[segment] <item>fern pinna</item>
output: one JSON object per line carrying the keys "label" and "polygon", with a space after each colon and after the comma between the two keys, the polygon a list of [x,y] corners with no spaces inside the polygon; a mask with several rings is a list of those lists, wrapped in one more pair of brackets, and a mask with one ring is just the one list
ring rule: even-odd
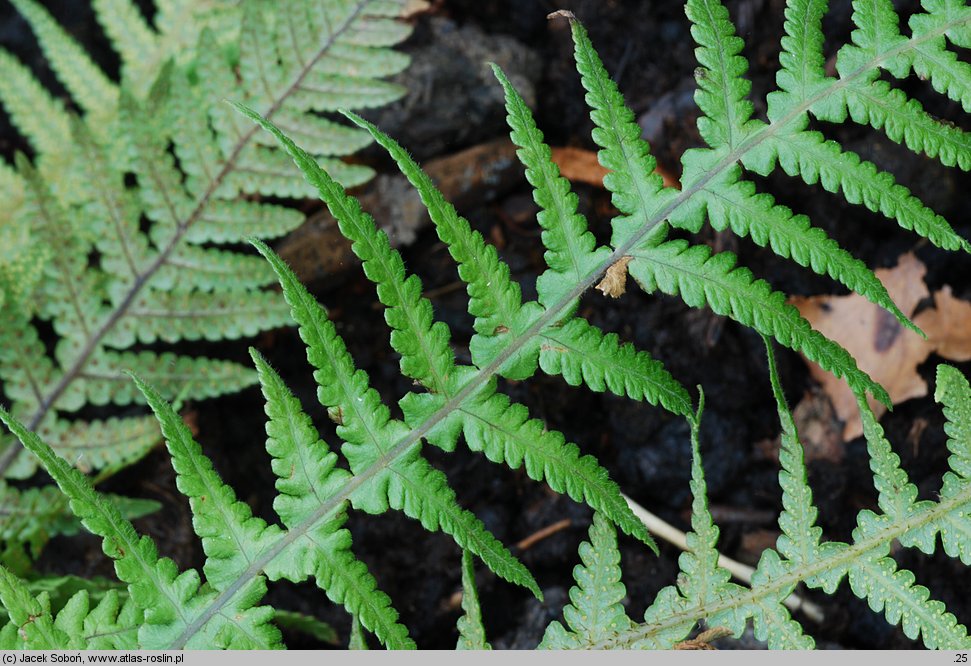
{"label": "fern pinna", "polygon": [[[954,367],[938,365],[936,399],[944,405],[951,469],[945,474],[938,501],[916,501],[917,489],[906,477],[877,423],[871,418],[867,422],[869,451],[873,459],[881,513],[861,511],[850,543],[823,541],[807,480],[802,447],[785,403],[769,345],[770,377],[783,427],[780,457],[783,510],[778,520],[781,533],[775,548],[764,551],[749,588],[730,582],[730,573],[718,566],[717,529],[711,521],[699,451],[697,426],[692,430],[692,533],[688,535],[689,551],[681,555],[678,584],[661,589],[639,624],[629,618],[620,602],[627,595],[621,577],[615,531],[608,521],[597,514],[590,529],[590,542],[580,545],[582,565],[573,570],[577,584],[563,613],[566,627],[557,620],[548,627],[540,647],[552,649],[672,649],[701,621],[740,635],[751,618],[756,637],[779,649],[808,649],[815,643],[792,618],[783,602],[799,583],[833,593],[845,576],[853,592],[902,628],[907,637],[920,639],[930,648],[967,649],[971,644],[966,628],[903,569],[889,555],[894,542],[932,554],[939,534],[946,553],[971,564],[971,545],[967,538],[971,500],[971,436],[971,385]],[[898,486],[888,485],[888,475]]]}
{"label": "fern pinna", "polygon": [[[372,170],[339,159],[370,142],[369,134],[326,115],[336,109],[373,107],[398,98],[404,89],[381,79],[405,68],[408,57],[389,48],[409,34],[410,26],[400,20],[406,0],[299,0],[282,13],[263,0],[194,2],[159,0],[151,27],[132,0],[98,0],[92,9],[121,59],[121,82],[112,81],[35,0],[13,1],[31,25],[51,66],[81,113],[79,117],[37,82],[31,72],[7,52],[0,50],[0,101],[35,153],[33,162],[0,163],[0,308],[0,377],[10,409],[82,470],[94,471],[131,462],[159,440],[155,418],[137,411],[98,421],[71,416],[86,406],[126,405],[143,400],[124,372],[134,370],[169,398],[201,399],[239,390],[256,382],[255,372],[236,362],[164,352],[158,343],[237,338],[288,323],[286,306],[267,287],[275,278],[262,258],[232,247],[248,237],[277,237],[303,222],[300,211],[264,199],[303,198],[310,191],[290,176],[289,158],[221,100],[241,99],[292,132],[347,186],[367,181]],[[12,437],[4,436],[0,465],[4,477],[30,476],[35,464]],[[54,328],[53,355],[37,326],[38,320]]]}
{"label": "fern pinna", "polygon": [[[161,395],[140,377],[135,381],[159,420],[206,554],[205,583],[196,571],[181,572],[90,488],[90,484],[8,412],[0,415],[26,447],[38,455],[87,527],[101,536],[129,593],[94,605],[80,592],[60,612],[5,573],[0,593],[13,621],[2,635],[10,646],[84,645],[100,622],[116,627],[119,647],[278,647],[271,609],[259,606],[267,578],[299,581],[310,577],[388,647],[412,644],[387,598],[350,550],[350,536],[343,526],[348,505],[371,514],[398,508],[430,530],[443,530],[500,576],[540,593],[530,574],[471,514],[459,507],[445,477],[421,457],[422,440],[450,452],[459,441],[593,507],[598,512],[570,607],[546,635],[549,646],[669,647],[684,639],[700,619],[740,633],[749,617],[772,647],[807,647],[811,642],[781,603],[799,581],[831,593],[845,576],[854,592],[930,647],[967,647],[966,629],[888,556],[892,540],[932,553],[940,533],[947,554],[969,561],[968,404],[969,385],[955,371],[943,370],[938,392],[945,404],[954,455],[938,501],[920,501],[867,405],[867,395],[889,399],[842,348],[812,330],[781,294],[737,264],[734,256],[670,237],[671,230],[697,231],[706,219],[717,229],[730,229],[866,296],[912,327],[871,271],[799,215],[757,192],[741,168],[767,174],[777,166],[882,213],[942,248],[968,250],[968,243],[891,177],[807,128],[810,114],[820,119],[866,121],[911,147],[965,169],[970,162],[963,131],[941,125],[878,77],[916,72],[952,98],[966,100],[968,66],[949,54],[946,41],[965,48],[971,36],[971,10],[956,2],[927,1],[904,37],[889,0],[855,3],[853,41],[838,52],[836,78],[823,71],[821,22],[826,2],[790,0],[777,90],[768,97],[768,119],[754,119],[740,46],[725,8],[714,0],[689,0],[686,6],[697,48],[699,128],[708,148],[686,152],[681,190],[663,186],[646,143],[581,25],[570,16],[576,58],[614,205],[619,211],[609,246],[597,246],[525,103],[497,68],[506,95],[511,135],[535,192],[548,268],[536,281],[537,300],[527,302],[496,251],[460,217],[400,145],[354,114],[346,115],[385,148],[417,190],[468,288],[470,313],[475,319],[471,365],[456,362],[445,324],[433,321],[431,305],[386,238],[337,180],[270,120],[241,105],[238,109],[276,137],[329,207],[378,290],[402,372],[420,387],[400,399],[401,420],[393,417],[351,358],[325,312],[267,245],[254,241],[276,274],[315,369],[319,400],[337,424],[346,470],[310,426],[309,418],[260,354],[253,355],[268,408],[267,445],[277,478],[279,526],[257,519],[218,477],[185,426]],[[770,373],[783,430],[780,482],[784,498],[778,549],[766,551],[750,590],[734,585],[717,565],[717,531],[707,507],[697,440],[702,409],[658,361],[577,316],[578,297],[610,269],[627,272],[646,290],[666,292],[739,321],[844,378],[859,396],[881,513],[863,511],[852,543],[823,542],[799,444],[770,357]],[[647,401],[688,419],[694,442],[692,534],[680,584],[662,591],[640,625],[624,614],[611,524],[649,544],[653,543],[602,466],[498,392],[497,376],[524,380],[538,371],[562,375],[568,383]],[[470,554],[463,557],[466,587],[460,646],[487,647],[472,587]]]}

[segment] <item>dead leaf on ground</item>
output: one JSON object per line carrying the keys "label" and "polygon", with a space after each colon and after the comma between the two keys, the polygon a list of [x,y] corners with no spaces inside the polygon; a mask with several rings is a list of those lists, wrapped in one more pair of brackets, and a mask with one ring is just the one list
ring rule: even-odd
{"label": "dead leaf on ground", "polygon": [[[926,340],[903,326],[887,311],[873,304],[860,295],[797,297],[790,300],[815,329],[843,346],[854,356],[859,367],[887,390],[894,404],[927,394],[927,386],[916,369],[932,352],[953,360],[971,359],[971,304],[953,297],[948,287],[935,294],[935,307],[922,312],[914,321],[929,336]],[[910,252],[901,257],[896,267],[874,271],[900,309],[910,318],[921,300],[930,295],[923,280],[927,268]],[[838,417],[844,424],[842,439],[847,442],[863,433],[855,397],[845,382],[809,362],[813,377],[820,383],[832,402]],[[887,410],[871,398],[870,404],[878,418]]]}
{"label": "dead leaf on ground", "polygon": [[929,341],[933,343],[936,351],[942,357],[959,362],[971,360],[971,303],[954,297],[949,286],[945,285],[942,289],[934,294],[934,308],[921,312],[915,319],[915,324],[927,334]]}
{"label": "dead leaf on ground", "polygon": [[595,287],[605,295],[613,298],[617,298],[624,294],[626,290],[627,272],[627,267],[632,259],[631,255],[622,257],[608,268],[604,277]]}
{"label": "dead leaf on ground", "polygon": [[[580,182],[597,187],[603,188],[603,179],[610,172],[599,163],[597,152],[575,147],[555,147],[551,149],[552,159],[557,165],[562,176],[572,182]],[[665,186],[680,189],[680,184],[668,171],[657,165],[655,172],[661,176]]]}

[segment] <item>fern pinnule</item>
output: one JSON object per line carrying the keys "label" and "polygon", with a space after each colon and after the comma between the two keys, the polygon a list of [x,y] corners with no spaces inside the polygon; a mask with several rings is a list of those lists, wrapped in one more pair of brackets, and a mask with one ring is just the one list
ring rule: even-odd
{"label": "fern pinnule", "polygon": [[461,650],[490,650],[492,645],[487,641],[485,630],[483,626],[481,611],[475,580],[474,558],[469,551],[463,549],[462,562],[462,594],[461,607],[465,613],[456,621],[459,637],[456,649]]}
{"label": "fern pinnule", "polygon": [[629,628],[633,624],[621,603],[626,595],[626,589],[621,580],[620,554],[617,548],[617,540],[615,528],[601,514],[595,514],[589,530],[589,541],[580,544],[579,553],[582,563],[574,568],[573,575],[578,585],[570,589],[571,604],[563,609],[564,620],[569,628],[565,628],[558,620],[547,626],[540,648],[553,649],[568,649],[590,644]]}

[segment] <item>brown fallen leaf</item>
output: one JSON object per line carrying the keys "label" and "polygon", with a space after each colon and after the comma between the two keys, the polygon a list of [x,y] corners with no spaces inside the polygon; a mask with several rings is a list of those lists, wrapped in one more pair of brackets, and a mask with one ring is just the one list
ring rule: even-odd
{"label": "brown fallen leaf", "polygon": [[[597,187],[603,188],[603,179],[610,172],[600,164],[595,151],[573,147],[552,147],[552,159],[557,165],[562,176],[572,182],[580,182]],[[656,166],[655,172],[661,176],[665,186],[680,189],[680,184],[672,175],[660,166]]]}
{"label": "brown fallen leaf", "polygon": [[627,267],[632,259],[631,255],[622,257],[608,268],[604,277],[595,287],[605,295],[613,298],[617,298],[624,294],[626,290],[627,272]]}
{"label": "brown fallen leaf", "polygon": [[959,362],[971,360],[971,303],[954,297],[949,286],[945,285],[942,289],[934,294],[935,307],[922,312],[914,319],[915,324],[923,330],[939,355],[950,360]]}
{"label": "brown fallen leaf", "polygon": [[[885,388],[894,404],[927,394],[927,386],[916,370],[934,351],[951,360],[966,360],[971,357],[971,304],[952,297],[949,287],[935,293],[935,307],[922,312],[914,321],[928,336],[926,340],[903,326],[887,311],[871,303],[860,295],[796,297],[790,300],[815,329],[843,346],[854,356],[859,367]],[[874,271],[903,313],[912,318],[918,303],[930,294],[923,280],[927,269],[911,252],[900,257],[897,267]],[[838,418],[844,423],[842,438],[847,442],[863,433],[855,397],[845,383],[807,360],[813,377],[820,383],[832,402]],[[887,409],[872,398],[868,400],[878,419]]]}

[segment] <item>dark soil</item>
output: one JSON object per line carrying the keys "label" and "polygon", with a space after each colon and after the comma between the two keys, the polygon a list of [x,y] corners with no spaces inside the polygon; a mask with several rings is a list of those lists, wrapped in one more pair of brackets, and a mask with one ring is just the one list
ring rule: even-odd
{"label": "dark soil", "polygon": [[[758,334],[706,311],[691,310],[676,299],[646,295],[634,287],[616,301],[590,290],[580,306],[583,317],[658,357],[685,387],[703,386],[707,404],[702,437],[711,504],[721,518],[721,551],[753,565],[758,544],[773,536],[780,499],[777,464],[767,460],[759,444],[778,436],[779,426],[768,384],[764,347]],[[545,603],[481,570],[478,578],[488,634],[496,648],[533,648],[565,602],[591,512],[544,486],[461,448],[449,455],[428,447],[425,454],[448,475],[460,498],[504,543],[511,545],[566,517],[571,526],[517,552],[543,587]],[[688,527],[690,451],[686,424],[649,405],[568,386],[559,378],[539,377],[502,386],[511,397],[601,461],[626,493],[679,528]],[[660,163],[677,174],[681,152],[699,144],[694,106],[684,104],[693,89],[693,43],[679,2],[575,0],[572,6],[639,118],[651,113],[647,130]],[[469,28],[502,40],[500,47],[534,94],[538,121],[551,144],[592,148],[591,127],[564,24],[545,21],[556,3],[536,0],[446,0],[420,19],[405,51],[440,49],[444,33]],[[428,533],[398,513],[374,517],[351,512],[356,553],[368,564],[421,648],[454,648],[460,552],[449,537]],[[756,182],[786,205],[805,214],[871,267],[892,266],[900,254],[913,249],[928,267],[927,283],[932,290],[949,283],[958,297],[971,298],[971,268],[964,255],[941,253],[888,221],[814,187],[777,175]],[[440,62],[453,79],[376,117],[423,161],[504,135],[504,121],[495,83],[462,83],[476,63]],[[272,518],[273,480],[262,440],[263,414],[260,394],[255,387],[238,395],[191,405],[202,445],[224,477],[261,516]],[[371,284],[355,269],[336,282],[323,279],[310,285],[329,310],[357,362],[390,405],[412,387],[400,374]],[[968,176],[902,149],[867,127],[819,127],[822,131],[886,169],[951,221],[965,237],[971,236]],[[161,499],[164,509],[137,524],[183,566],[201,566],[202,555],[192,531],[187,503],[178,495],[164,449],[104,484],[109,491]],[[494,202],[460,212],[498,246],[527,297],[535,296],[533,280],[545,267],[526,180]],[[875,505],[864,442],[849,442],[842,461],[814,461],[809,473],[827,538],[848,539],[858,510]],[[941,413],[930,397],[903,403],[882,421],[923,496],[933,497],[947,464]],[[916,645],[843,587],[836,595],[806,594],[826,612],[822,625],[796,615],[821,646],[849,648],[908,648]],[[433,233],[425,229],[403,252],[408,268],[422,277],[440,318],[451,326],[458,359],[467,361],[471,321],[452,261]],[[781,0],[729,0],[730,11],[747,43],[757,113],[764,113],[764,93],[773,86],[783,20]],[[698,240],[739,254],[741,263],[789,294],[838,293],[833,284],[748,242],[705,229]],[[901,549],[894,556],[965,624],[971,621],[971,575],[961,563],[940,553],[931,557]],[[662,543],[659,558],[631,539],[620,539],[631,617],[638,618],[660,588],[676,582],[678,549]],[[327,442],[337,443],[333,427],[315,401],[315,386],[296,332],[283,329],[255,341],[312,413]],[[334,625],[346,641],[349,618],[312,585],[271,584],[269,604],[316,615]],[[53,542],[41,565],[48,570],[111,574],[95,538],[79,537]],[[581,185],[576,188],[595,235],[608,239],[611,205],[605,192]],[[779,350],[780,368],[790,405],[795,406],[812,384],[799,356]],[[939,117],[961,124],[960,109],[914,78],[901,84]],[[72,9],[78,2],[61,2],[53,9],[88,43],[100,43],[87,11]],[[848,0],[839,0],[827,19],[829,56],[850,33]],[[0,40],[24,54],[30,40],[4,1],[0,8]],[[245,343],[206,347],[210,354],[245,359]],[[23,144],[5,127],[0,142],[5,153]],[[376,150],[364,157],[388,174],[392,168]],[[938,357],[921,367],[931,389]],[[287,636],[290,647],[318,647],[299,636]],[[916,2],[897,2],[906,13]]]}

